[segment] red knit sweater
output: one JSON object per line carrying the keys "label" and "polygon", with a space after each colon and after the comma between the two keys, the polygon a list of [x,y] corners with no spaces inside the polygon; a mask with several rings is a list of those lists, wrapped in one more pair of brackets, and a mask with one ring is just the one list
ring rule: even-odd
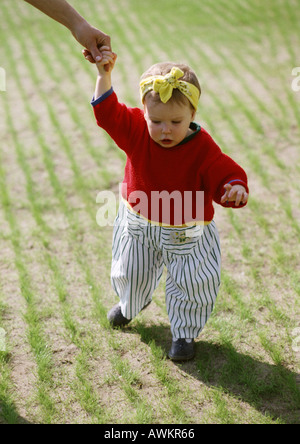
{"label": "red knit sweater", "polygon": [[207,131],[195,124],[192,129],[198,128],[192,136],[187,137],[181,144],[171,148],[164,148],[152,140],[149,134],[143,110],[136,108],[130,108],[119,102],[112,89],[98,99],[92,102],[97,123],[102,128],[110,135],[115,142],[127,155],[124,180],[122,186],[122,196],[130,205],[133,209],[149,220],[167,225],[178,226],[195,222],[202,222],[209,223],[213,218],[214,214],[213,201],[226,207],[235,207],[235,202],[221,204],[220,200],[225,191],[223,186],[228,183],[244,185],[248,193],[247,176],[243,169],[228,156],[222,152]]}

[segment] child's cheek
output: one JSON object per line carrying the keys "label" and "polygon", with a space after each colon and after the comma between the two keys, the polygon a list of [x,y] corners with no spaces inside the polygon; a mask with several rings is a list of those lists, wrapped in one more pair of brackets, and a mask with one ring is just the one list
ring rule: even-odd
{"label": "child's cheek", "polygon": [[149,130],[150,136],[154,139],[160,138],[160,132],[158,127],[151,125],[150,124]]}

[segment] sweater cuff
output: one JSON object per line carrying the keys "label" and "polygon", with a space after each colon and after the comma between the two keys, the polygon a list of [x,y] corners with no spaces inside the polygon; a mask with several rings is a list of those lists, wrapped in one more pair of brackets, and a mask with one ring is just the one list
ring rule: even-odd
{"label": "sweater cuff", "polygon": [[249,189],[247,183],[240,179],[234,179],[226,183],[233,185],[231,186],[237,185],[241,185],[245,187],[247,193],[249,193]]}
{"label": "sweater cuff", "polygon": [[108,98],[114,91],[112,86],[110,90],[109,90],[105,93],[96,99],[95,100],[94,95],[90,104],[94,107],[102,102]]}

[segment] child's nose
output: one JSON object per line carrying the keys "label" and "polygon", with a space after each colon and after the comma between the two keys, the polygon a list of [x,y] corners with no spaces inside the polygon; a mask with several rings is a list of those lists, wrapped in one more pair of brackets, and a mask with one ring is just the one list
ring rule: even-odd
{"label": "child's nose", "polygon": [[162,128],[162,132],[165,134],[169,134],[171,131],[171,126],[169,124],[165,123],[164,123]]}

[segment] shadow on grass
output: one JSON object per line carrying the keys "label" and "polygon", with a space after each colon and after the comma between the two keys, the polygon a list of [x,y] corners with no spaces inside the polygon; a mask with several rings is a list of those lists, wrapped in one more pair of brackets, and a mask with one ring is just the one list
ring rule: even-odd
{"label": "shadow on grass", "polygon": [[0,399],[0,426],[1,424],[12,425],[17,425],[32,424],[19,415],[15,406]]}
{"label": "shadow on grass", "polygon": [[[300,391],[297,379],[299,383],[299,375],[289,370],[282,365],[272,365],[245,354],[239,352],[230,344],[219,344],[197,340],[196,345],[196,357],[192,361],[173,364],[191,376],[208,386],[219,388],[224,392],[252,406],[258,411],[286,424],[298,424],[300,416]],[[148,327],[139,322],[133,327],[141,336],[141,340],[149,345],[153,341],[166,353],[170,346],[171,336],[169,328],[164,325],[152,325]]]}

